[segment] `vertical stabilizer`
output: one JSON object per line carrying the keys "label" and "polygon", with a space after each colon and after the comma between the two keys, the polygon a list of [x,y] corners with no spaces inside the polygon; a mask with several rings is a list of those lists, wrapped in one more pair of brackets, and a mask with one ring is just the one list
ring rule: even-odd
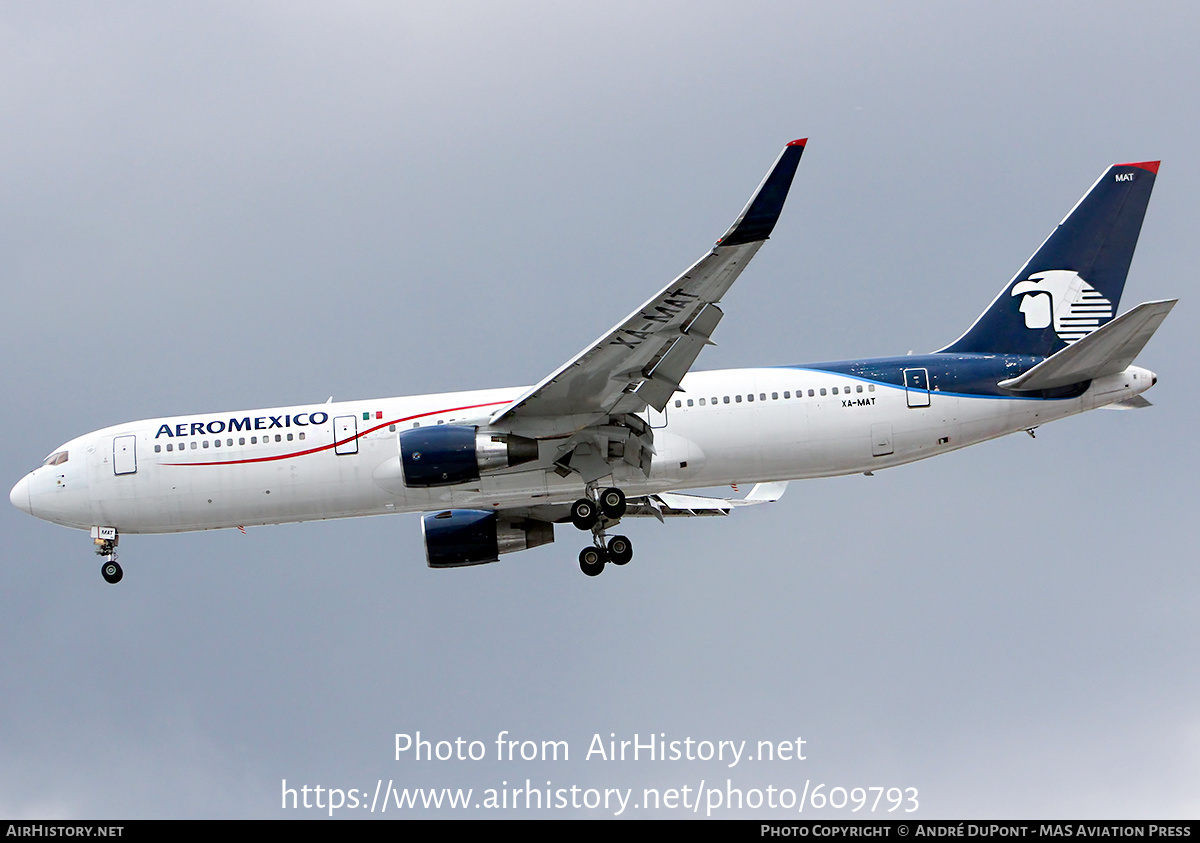
{"label": "vertical stabilizer", "polygon": [[941,351],[965,353],[1000,353],[1049,356],[1100,328],[1115,316],[1158,169],[1159,161],[1112,165],[1089,190],[966,333]]}

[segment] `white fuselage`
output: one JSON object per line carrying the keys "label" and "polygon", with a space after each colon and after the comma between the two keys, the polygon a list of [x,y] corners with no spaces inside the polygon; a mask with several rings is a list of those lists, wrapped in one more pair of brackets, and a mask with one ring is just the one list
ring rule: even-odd
{"label": "white fuselage", "polygon": [[[453,508],[488,509],[567,503],[581,496],[585,485],[576,473],[564,478],[549,469],[554,443],[544,441],[540,460],[484,476],[477,482],[429,488],[407,488],[400,470],[397,435],[406,428],[450,423],[485,426],[490,416],[526,390],[510,388],[154,419],[112,426],[63,444],[66,460],[38,467],[13,488],[11,500],[37,517],[71,527],[112,526],[125,533],[163,533]],[[655,453],[650,474],[617,460],[611,482],[631,496],[746,482],[778,481],[858,473],[911,462],[1136,396],[1154,383],[1152,372],[1132,366],[1121,373],[1095,381],[1078,397],[1054,399],[946,394],[933,388],[925,401],[904,387],[808,368],[741,369],[690,373],[662,414],[650,413]]]}

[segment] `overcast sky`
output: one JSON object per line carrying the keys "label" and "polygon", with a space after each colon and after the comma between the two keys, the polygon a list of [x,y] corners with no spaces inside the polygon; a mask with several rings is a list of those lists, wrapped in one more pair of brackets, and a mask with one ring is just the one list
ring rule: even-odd
{"label": "overcast sky", "polygon": [[[282,785],[333,788],[518,786],[648,788],[916,787],[921,818],[1194,817],[1200,812],[1200,576],[1196,548],[1196,287],[1200,216],[1198,8],[1181,3],[203,3],[6,3],[0,7],[0,349],[4,362],[0,476],[9,487],[66,439],[133,418],[535,383],[699,257],[726,228],[787,140],[811,138],[775,234],[724,301],[725,319],[697,368],[777,365],[938,349],[963,331],[1109,163],[1163,159],[1121,310],[1148,299],[1182,299],[1138,361],[1160,375],[1147,411],[1094,413],[878,475],[793,483],[783,501],[725,518],[631,524],[636,560],[593,581],[577,569],[578,535],[560,526],[557,543],[470,570],[428,570],[416,515],[122,540],[123,583],[105,585],[89,537],[0,506],[6,552],[0,580],[0,817],[323,817],[324,811],[282,810]],[[594,735],[637,735],[684,741],[804,741],[805,761],[606,762],[585,756]],[[394,761],[396,732],[486,743],[484,761]],[[497,763],[494,740],[502,729],[517,739],[568,741],[569,761]],[[611,816],[612,809],[533,811],[537,816]],[[716,815],[799,817],[763,808]],[[692,815],[630,806],[624,816]],[[864,816],[826,809],[804,817]]]}

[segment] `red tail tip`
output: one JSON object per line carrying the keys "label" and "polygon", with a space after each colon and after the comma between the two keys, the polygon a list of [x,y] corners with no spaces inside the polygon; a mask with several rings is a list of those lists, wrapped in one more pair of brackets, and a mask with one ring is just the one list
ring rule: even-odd
{"label": "red tail tip", "polygon": [[788,143],[787,146],[796,146],[805,147],[807,142],[808,138],[794,140]]}
{"label": "red tail tip", "polygon": [[1157,174],[1159,169],[1160,161],[1148,161],[1144,162],[1128,163],[1115,165],[1121,167],[1137,167],[1148,171],[1154,174]]}

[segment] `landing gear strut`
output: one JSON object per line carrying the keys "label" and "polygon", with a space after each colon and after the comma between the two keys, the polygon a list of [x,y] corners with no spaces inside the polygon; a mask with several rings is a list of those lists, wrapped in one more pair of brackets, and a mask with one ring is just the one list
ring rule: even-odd
{"label": "landing gear strut", "polygon": [[92,536],[94,540],[96,554],[104,558],[101,570],[102,576],[107,583],[114,584],[119,583],[124,575],[122,569],[116,560],[116,548],[119,538],[116,528],[110,527],[92,527]]}
{"label": "landing gear strut", "polygon": [[579,554],[579,565],[584,574],[594,577],[601,573],[608,562],[618,565],[626,565],[633,557],[632,542],[625,536],[606,537],[606,530],[617,525],[627,509],[626,496],[620,489],[613,487],[604,490],[597,495],[592,487],[588,489],[589,496],[578,500],[571,506],[570,521],[580,530],[590,530],[593,535],[593,545],[584,548]]}

